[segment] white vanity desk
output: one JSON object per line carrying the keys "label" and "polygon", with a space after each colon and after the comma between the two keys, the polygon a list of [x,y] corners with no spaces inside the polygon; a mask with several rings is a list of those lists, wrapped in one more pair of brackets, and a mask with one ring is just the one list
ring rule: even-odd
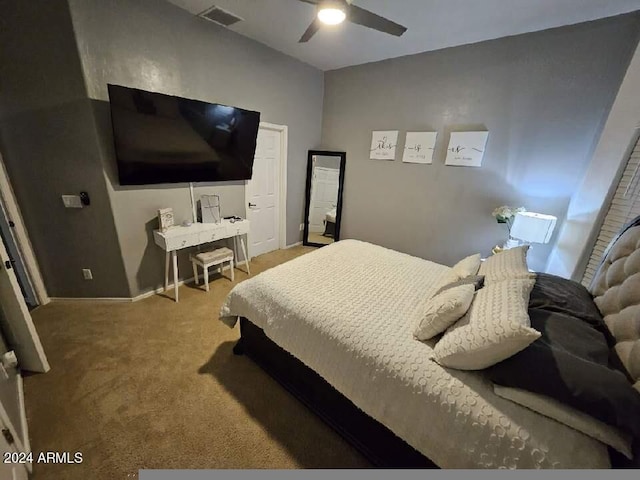
{"label": "white vanity desk", "polygon": [[168,288],[170,257],[172,262],[175,297],[175,301],[178,302],[178,274],[177,251],[181,249],[200,245],[227,238],[234,238],[234,255],[237,263],[237,241],[239,237],[247,273],[250,274],[247,251],[243,235],[249,234],[249,221],[245,219],[233,221],[224,218],[220,223],[194,223],[189,226],[173,226],[165,232],[154,230],[154,242],[166,252],[165,269],[165,292]]}

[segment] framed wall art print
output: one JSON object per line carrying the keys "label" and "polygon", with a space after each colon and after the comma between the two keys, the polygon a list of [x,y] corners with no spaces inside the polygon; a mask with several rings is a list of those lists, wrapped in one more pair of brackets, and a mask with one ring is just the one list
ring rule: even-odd
{"label": "framed wall art print", "polygon": [[445,165],[456,166],[460,166],[481,167],[489,131],[476,131],[474,132],[451,132],[450,139],[445,162]]}

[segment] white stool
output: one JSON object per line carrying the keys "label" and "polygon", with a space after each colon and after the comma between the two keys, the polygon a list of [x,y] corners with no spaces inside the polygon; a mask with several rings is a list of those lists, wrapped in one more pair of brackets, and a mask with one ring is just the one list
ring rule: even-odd
{"label": "white stool", "polygon": [[234,252],[228,248],[224,247],[207,252],[203,252],[189,256],[193,266],[194,277],[196,285],[199,285],[199,280],[197,268],[198,265],[203,268],[204,280],[206,291],[209,291],[209,285],[208,268],[212,266],[219,266],[220,273],[222,276],[223,266],[224,262],[230,262],[231,281],[234,281]]}

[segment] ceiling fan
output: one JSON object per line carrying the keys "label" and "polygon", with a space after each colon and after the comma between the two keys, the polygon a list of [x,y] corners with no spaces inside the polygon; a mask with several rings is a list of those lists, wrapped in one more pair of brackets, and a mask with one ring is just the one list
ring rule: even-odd
{"label": "ceiling fan", "polygon": [[337,25],[345,20],[379,31],[399,37],[407,30],[407,28],[383,17],[352,4],[352,0],[298,0],[304,3],[316,5],[317,15],[299,40],[299,44],[307,42],[316,34],[323,24],[330,25]]}

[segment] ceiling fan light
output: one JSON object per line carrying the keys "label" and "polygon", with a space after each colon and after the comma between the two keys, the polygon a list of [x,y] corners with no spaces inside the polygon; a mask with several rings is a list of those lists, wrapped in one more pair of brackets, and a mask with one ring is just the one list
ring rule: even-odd
{"label": "ceiling fan light", "polygon": [[346,14],[344,10],[339,8],[331,7],[327,7],[319,9],[317,16],[320,21],[328,25],[336,25],[341,23],[346,19]]}

